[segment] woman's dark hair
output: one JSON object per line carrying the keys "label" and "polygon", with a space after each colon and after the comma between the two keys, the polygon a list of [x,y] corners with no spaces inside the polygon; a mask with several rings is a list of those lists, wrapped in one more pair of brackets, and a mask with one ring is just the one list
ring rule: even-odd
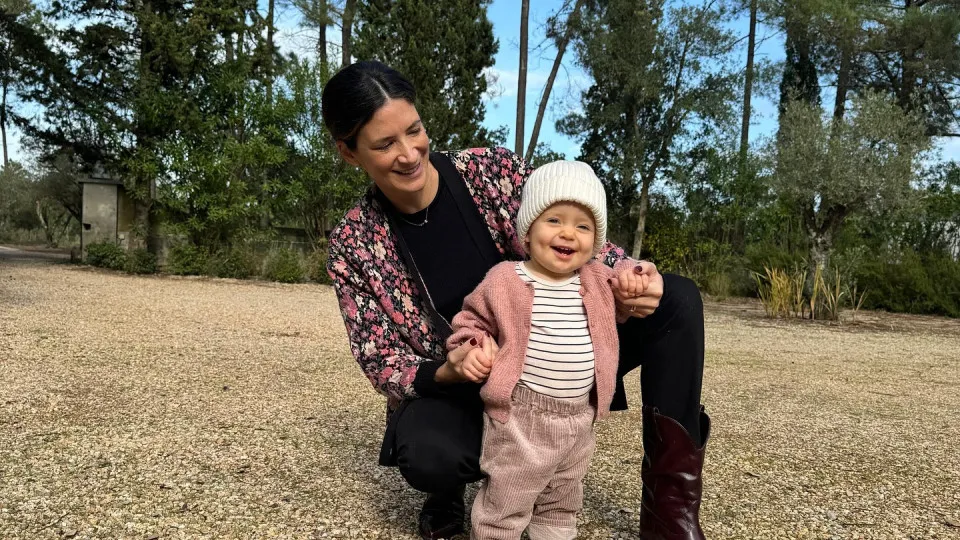
{"label": "woman's dark hair", "polygon": [[361,129],[389,99],[403,99],[415,105],[416,92],[410,81],[397,71],[377,61],[362,61],[350,65],[337,72],[328,82],[322,91],[322,113],[324,122],[328,130],[336,140],[342,141],[352,150],[356,149],[357,135]]}

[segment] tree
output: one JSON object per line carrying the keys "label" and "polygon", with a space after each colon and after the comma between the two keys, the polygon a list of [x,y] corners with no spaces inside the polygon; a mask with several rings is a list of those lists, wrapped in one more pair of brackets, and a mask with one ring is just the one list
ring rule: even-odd
{"label": "tree", "polygon": [[754,56],[756,44],[757,10],[758,0],[750,0],[748,9],[749,13],[748,42],[746,64],[744,79],[744,91],[739,153],[739,169],[741,175],[745,174],[749,145],[749,133],[751,113],[751,103],[754,75]]}
{"label": "tree", "polygon": [[188,130],[193,105],[184,96],[183,90],[201,76],[201,67],[212,54],[214,35],[206,26],[208,19],[200,20],[189,16],[206,9],[202,3],[190,10],[183,3],[137,2],[93,3],[71,0],[54,3],[50,15],[58,29],[56,38],[71,55],[64,63],[64,72],[47,79],[29,94],[30,99],[43,108],[42,120],[27,130],[45,162],[50,162],[63,153],[69,155],[81,169],[91,169],[96,162],[123,179],[134,201],[134,233],[130,247],[156,248],[155,200],[157,179],[165,173],[165,163],[159,152],[160,143],[171,134]]}
{"label": "tree", "polygon": [[960,136],[960,121],[957,114],[958,87],[960,87],[960,6],[955,2],[943,2],[923,0],[902,0],[901,4],[878,4],[870,14],[866,36],[863,73],[855,88],[882,92],[893,97],[904,111],[920,111],[929,136]]}
{"label": "tree", "polygon": [[34,210],[33,189],[33,177],[29,172],[16,162],[12,162],[0,169],[0,234],[16,229],[29,230],[36,228],[39,224]]}
{"label": "tree", "polygon": [[[534,154],[540,150],[538,141],[541,125],[552,90],[556,78],[568,45],[577,27],[584,0],[577,0],[562,27],[558,21],[564,9],[563,6],[548,22],[548,30],[547,35],[555,40],[557,51],[554,62],[547,80],[539,103],[538,110],[530,140],[524,157],[529,162],[533,162]],[[564,7],[568,4],[564,2]]]}
{"label": "tree", "polygon": [[522,0],[521,5],[520,32],[518,85],[517,98],[516,130],[515,137],[515,153],[522,156],[524,148],[524,126],[527,70],[528,42],[529,0]]}
{"label": "tree", "polygon": [[785,34],[785,51],[786,55],[780,89],[779,114],[783,115],[790,103],[798,101],[813,105],[820,105],[820,88],[816,66],[815,37],[811,11],[813,7],[809,0],[785,0],[783,7],[783,23]]}
{"label": "tree", "polygon": [[15,106],[23,101],[29,101],[29,95],[42,81],[64,72],[62,58],[51,49],[48,38],[50,32],[44,23],[41,14],[29,0],[0,0],[0,136],[3,152],[3,165],[9,164],[8,138],[8,126],[15,125],[24,128],[31,126],[30,116],[25,109],[19,112]]}
{"label": "tree", "polygon": [[328,0],[293,0],[293,5],[297,8],[301,15],[300,25],[303,27],[316,30],[318,34],[315,50],[319,61],[321,65],[326,66],[328,62],[327,39],[327,28],[333,21],[331,15],[331,7]]}
{"label": "tree", "polygon": [[802,102],[790,103],[782,117],[779,140],[774,149],[777,163],[773,186],[776,193],[802,215],[809,242],[810,276],[818,267],[821,271],[828,268],[835,236],[847,219],[870,212],[878,212],[904,204],[911,193],[910,183],[917,176],[920,155],[929,145],[921,119],[915,114],[906,113],[894,103],[880,95],[869,94],[854,101],[851,113],[841,120],[823,118],[821,109]]}
{"label": "tree", "polygon": [[582,98],[583,113],[570,115],[557,124],[561,132],[578,137],[583,141],[581,159],[592,163],[606,184],[615,234],[632,235],[632,256],[641,257],[650,187],[669,165],[676,146],[697,123],[701,130],[730,120],[738,76],[723,59],[733,46],[733,38],[722,26],[726,13],[712,1],[695,8],[685,5],[665,9],[663,1],[655,0],[640,6],[632,0],[594,0],[586,6],[577,47],[578,61],[595,81]]}
{"label": "tree", "polygon": [[295,117],[290,131],[296,153],[294,157],[294,172],[290,182],[283,186],[286,204],[302,225],[313,243],[318,245],[330,228],[356,200],[366,186],[368,181],[364,174],[350,167],[344,167],[331,142],[332,138],[323,124],[321,110],[321,96],[323,86],[333,73],[320,71],[318,65],[305,60],[291,60],[292,67],[288,79]]}
{"label": "tree", "polygon": [[352,50],[359,60],[378,60],[396,69],[409,78],[417,90],[417,108],[435,147],[452,149],[487,145],[502,141],[503,132],[491,132],[481,125],[486,110],[481,99],[487,88],[484,70],[493,66],[498,45],[493,35],[492,23],[487,18],[486,10],[489,0],[436,0],[429,2],[417,0],[367,0],[359,3],[356,22],[359,26]]}
{"label": "tree", "polygon": [[342,51],[341,66],[348,66],[352,61],[352,32],[356,11],[357,0],[345,0],[342,16],[341,25],[341,43]]}

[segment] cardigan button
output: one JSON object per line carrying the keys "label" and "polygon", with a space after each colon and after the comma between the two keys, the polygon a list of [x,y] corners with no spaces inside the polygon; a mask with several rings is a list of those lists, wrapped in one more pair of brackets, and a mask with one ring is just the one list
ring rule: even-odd
{"label": "cardigan button", "polygon": [[580,297],[581,296],[585,296],[586,292],[584,287],[581,286],[579,290]]}

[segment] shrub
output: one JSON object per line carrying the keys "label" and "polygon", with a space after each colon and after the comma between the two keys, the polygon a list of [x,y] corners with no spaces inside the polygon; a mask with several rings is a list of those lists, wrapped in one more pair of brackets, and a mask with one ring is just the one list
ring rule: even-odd
{"label": "shrub", "polygon": [[856,272],[856,280],[858,285],[870,291],[862,307],[869,309],[883,309],[895,312],[942,315],[960,318],[960,264],[945,256],[932,256],[922,257],[910,249],[896,255],[884,253],[860,265]]}
{"label": "shrub", "polygon": [[733,283],[729,274],[725,273],[714,273],[707,277],[705,291],[712,296],[721,301],[731,296],[731,292],[733,288]]}
{"label": "shrub", "polygon": [[210,257],[207,264],[206,273],[213,276],[230,278],[245,279],[256,273],[256,260],[252,252],[248,249],[241,247],[234,247],[232,248],[219,250]]}
{"label": "shrub", "polygon": [[270,280],[286,283],[295,283],[303,281],[305,271],[299,253],[290,249],[278,249],[267,256],[264,266],[263,277]]}
{"label": "shrub", "polygon": [[86,249],[87,254],[86,259],[86,263],[93,266],[115,270],[122,270],[126,267],[127,261],[127,253],[117,244],[110,242],[99,242],[88,245]]}
{"label": "shrub", "polygon": [[129,273],[138,274],[151,274],[156,272],[157,268],[157,256],[144,249],[136,249],[128,254],[126,264],[124,269]]}
{"label": "shrub", "polygon": [[168,257],[166,269],[171,273],[177,275],[201,275],[206,271],[209,263],[209,257],[207,252],[203,249],[190,244],[181,244],[172,248]]}
{"label": "shrub", "polygon": [[329,276],[326,269],[328,259],[327,250],[323,248],[317,248],[307,259],[307,268],[308,278],[312,281],[322,284],[331,285],[332,281]]}
{"label": "shrub", "polygon": [[787,317],[802,316],[804,307],[804,299],[803,290],[807,272],[800,270],[796,271],[792,274],[777,268],[764,267],[764,274],[755,273],[758,289],[759,297],[768,317]]}

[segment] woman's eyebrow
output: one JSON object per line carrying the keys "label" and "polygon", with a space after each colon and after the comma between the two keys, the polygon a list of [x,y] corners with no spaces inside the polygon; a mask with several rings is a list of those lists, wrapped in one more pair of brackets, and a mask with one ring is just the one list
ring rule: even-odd
{"label": "woman's eyebrow", "polygon": [[[376,146],[386,142],[393,138],[393,135],[389,136],[383,137],[374,141],[372,141],[372,145]],[[411,124],[405,131],[408,131],[421,124],[422,120],[418,119]]]}

